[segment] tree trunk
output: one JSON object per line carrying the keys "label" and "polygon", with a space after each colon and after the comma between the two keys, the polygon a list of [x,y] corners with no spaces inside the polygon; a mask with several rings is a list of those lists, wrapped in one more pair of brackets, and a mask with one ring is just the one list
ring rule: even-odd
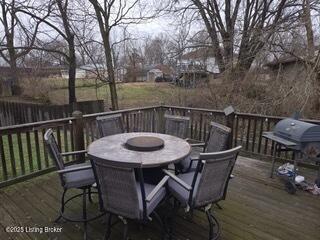
{"label": "tree trunk", "polygon": [[20,95],[21,93],[21,89],[19,85],[18,78],[18,70],[16,61],[15,56],[12,57],[12,59],[10,55],[10,64],[9,62],[10,68],[10,80],[12,95]]}
{"label": "tree trunk", "polygon": [[[307,68],[308,78],[313,82],[314,86],[314,92],[312,98],[312,107],[315,111],[319,111],[320,109],[320,67],[318,63],[318,59],[317,59],[316,59],[315,64],[311,62],[313,62],[315,53],[314,34],[312,26],[311,14],[310,5],[310,0],[304,0],[303,3],[303,18],[302,18],[306,32],[307,44]],[[311,74],[313,70],[312,70],[314,66],[315,74]]]}
{"label": "tree trunk", "polygon": [[314,43],[314,35],[312,27],[311,15],[310,10],[310,1],[308,0],[304,0],[303,10],[304,14],[304,16],[303,18],[306,31],[307,40],[308,50],[308,58],[311,59],[314,57],[315,48]]}
{"label": "tree trunk", "polygon": [[100,8],[97,0],[89,0],[93,5],[95,10],[100,30],[100,33],[103,40],[107,69],[111,99],[112,110],[119,110],[117,93],[116,87],[114,69],[113,63],[112,52],[110,42],[110,35],[109,17],[111,16]]}
{"label": "tree trunk", "polygon": [[212,47],[214,55],[215,58],[219,69],[219,72],[222,73],[226,70],[225,62],[224,61],[220,46],[216,28],[214,24],[211,24],[206,14],[206,11],[204,7],[200,1],[198,0],[193,0],[193,2],[197,7],[203,20],[205,24],[209,35],[212,42]]}
{"label": "tree trunk", "polygon": [[68,41],[69,51],[69,78],[68,82],[69,100],[69,104],[73,106],[73,111],[76,110],[76,101],[77,103],[75,89],[76,71],[76,59],[74,43],[74,37],[75,36],[71,35]]}
{"label": "tree trunk", "polygon": [[76,57],[74,39],[74,34],[71,29],[67,12],[68,10],[68,1],[64,2],[61,0],[56,0],[57,5],[60,12],[63,25],[65,32],[65,38],[68,44],[68,48],[69,52],[68,56],[69,70],[68,88],[69,96],[69,104],[72,105],[73,111],[77,109],[76,102],[75,86],[76,72]]}
{"label": "tree trunk", "polygon": [[117,92],[116,87],[114,70],[113,61],[110,43],[109,38],[109,34],[110,33],[106,32],[106,36],[103,38],[104,42],[105,53],[107,68],[108,77],[109,83],[109,87],[110,91],[111,99],[112,110],[119,110]]}
{"label": "tree trunk", "polygon": [[7,37],[8,43],[7,42],[8,48],[9,57],[10,73],[10,79],[12,94],[15,95],[19,95],[21,94],[21,90],[19,86],[18,79],[18,75],[17,70],[18,72],[17,65],[16,56],[16,52],[14,48],[14,44],[11,35]]}

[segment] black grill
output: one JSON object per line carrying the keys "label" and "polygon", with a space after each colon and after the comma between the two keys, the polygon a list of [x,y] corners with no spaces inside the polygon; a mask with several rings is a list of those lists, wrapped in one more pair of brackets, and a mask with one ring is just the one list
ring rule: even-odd
{"label": "black grill", "polygon": [[291,118],[287,118],[278,122],[274,128],[273,132],[264,132],[264,137],[268,138],[284,146],[293,150],[299,151],[303,153],[305,157],[317,160],[320,158],[320,125],[318,125],[297,120]]}
{"label": "black grill", "polygon": [[[273,159],[271,173],[271,177],[273,176],[275,159],[276,153],[279,151],[293,151],[295,156],[294,164],[296,168],[296,166],[298,159],[297,156],[301,154],[302,158],[298,160],[310,160],[318,164],[320,163],[320,125],[309,123],[291,118],[287,118],[278,122],[274,128],[272,132],[264,132],[262,136],[275,142],[275,145],[273,151]],[[318,174],[318,180],[320,176],[320,168]]]}

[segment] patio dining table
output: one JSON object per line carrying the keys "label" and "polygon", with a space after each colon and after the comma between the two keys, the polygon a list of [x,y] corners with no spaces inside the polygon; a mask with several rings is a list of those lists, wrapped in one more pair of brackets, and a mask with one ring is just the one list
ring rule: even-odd
{"label": "patio dining table", "polygon": [[[191,151],[191,147],[186,140],[173,136],[165,134],[146,132],[134,132],[128,133],[117,134],[101,138],[91,143],[88,148],[88,156],[92,159],[96,159],[108,161],[109,163],[119,167],[146,168],[152,168],[163,167],[173,163],[176,163],[188,156]],[[130,148],[129,141],[128,140],[138,139],[139,137],[144,138],[140,143],[148,145],[154,140],[159,140],[155,142],[160,144],[157,148],[151,149],[138,149]]]}

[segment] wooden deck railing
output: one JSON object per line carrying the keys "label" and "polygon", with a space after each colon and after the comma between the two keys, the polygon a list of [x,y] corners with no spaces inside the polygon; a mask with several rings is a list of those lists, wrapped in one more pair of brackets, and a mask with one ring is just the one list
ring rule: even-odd
{"label": "wooden deck railing", "polygon": [[[0,100],[0,127],[21,124],[49,120],[69,117],[71,116],[73,107],[69,104],[61,105],[54,105],[40,104],[28,103],[9,101],[4,101]],[[88,114],[100,112],[104,111],[104,104],[103,100],[96,100],[92,101],[83,101],[77,103],[77,108],[83,112]]]}
{"label": "wooden deck railing", "polygon": [[[262,137],[262,133],[265,131],[271,131],[278,121],[284,119],[284,117],[271,116],[265,115],[242,113],[235,112],[235,114],[230,116],[233,119],[229,119],[225,116],[223,111],[206,109],[169,106],[162,106],[168,111],[173,113],[191,117],[191,138],[203,141],[208,131],[210,121],[215,121],[226,125],[232,128],[232,146],[243,145],[242,154],[254,157],[258,157],[261,159],[270,159],[274,145],[273,142]],[[293,156],[291,152],[284,152],[278,155],[278,160],[291,161]],[[320,120],[301,119],[305,121],[316,124],[320,124]],[[313,162],[304,162],[305,165],[313,166]]]}
{"label": "wooden deck railing", "polygon": [[[97,116],[107,115],[119,113],[122,113],[125,126],[127,131],[158,131],[157,123],[160,122],[158,115],[160,106],[152,107],[139,108],[110,112],[104,112],[93,114],[84,115],[83,117],[76,116],[60,119],[44,121],[4,127],[0,127],[0,187],[1,187],[46,173],[53,170],[54,166],[48,155],[43,138],[44,133],[47,129],[52,128],[57,139],[57,142],[63,152],[78,150],[82,146],[86,146],[97,137],[97,130],[95,120]],[[66,164],[75,160],[67,156]]]}
{"label": "wooden deck railing", "polygon": [[[272,130],[273,126],[283,118],[279,117],[252,114],[236,113],[226,117],[223,111],[207,109],[179,107],[175,106],[153,106],[149,107],[129,109],[111,112],[106,112],[84,115],[75,114],[73,117],[4,127],[0,127],[0,187],[15,183],[54,170],[53,164],[48,156],[43,139],[43,135],[48,128],[53,128],[59,145],[63,152],[77,150],[88,145],[97,138],[96,117],[99,116],[121,113],[127,131],[163,132],[164,123],[164,114],[168,113],[186,116],[190,116],[191,120],[190,129],[190,137],[195,140],[204,141],[208,135],[210,122],[215,121],[227,125],[232,128],[232,145],[243,145],[243,154],[254,156],[259,156],[259,158],[269,158],[273,147],[272,143],[262,138],[262,132]],[[278,157],[286,159],[291,159],[290,153],[285,153]],[[77,160],[69,157],[65,159],[67,163]],[[306,120],[318,124],[320,124],[320,121],[312,120]]]}

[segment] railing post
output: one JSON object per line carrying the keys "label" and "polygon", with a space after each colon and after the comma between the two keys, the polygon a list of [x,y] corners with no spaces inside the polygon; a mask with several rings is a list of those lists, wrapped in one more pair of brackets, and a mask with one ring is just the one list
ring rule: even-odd
{"label": "railing post", "polygon": [[[84,130],[83,132],[84,126],[83,115],[81,111],[74,111],[71,115],[75,118],[73,122],[73,131],[74,147],[74,151],[78,151],[83,150],[85,149],[84,136]],[[85,153],[81,153],[83,154],[79,154],[76,156],[76,160],[80,162],[84,162],[85,160]]]}
{"label": "railing post", "polygon": [[235,111],[233,107],[232,106],[228,106],[228,107],[224,109],[224,111],[226,118],[226,124],[231,130],[230,136],[228,140],[228,147],[229,149],[232,148],[233,138],[234,128],[233,130],[235,115]]}
{"label": "railing post", "polygon": [[158,120],[158,132],[160,133],[164,133],[165,131],[165,121],[164,114],[165,116],[165,111],[164,106],[163,108],[162,106],[158,108],[157,111],[158,115],[157,113],[158,117],[157,116]]}

